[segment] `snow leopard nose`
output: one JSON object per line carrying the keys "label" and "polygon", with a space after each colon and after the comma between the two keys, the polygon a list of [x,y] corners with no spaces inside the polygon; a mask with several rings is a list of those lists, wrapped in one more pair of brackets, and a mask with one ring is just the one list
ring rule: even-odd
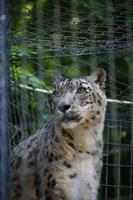
{"label": "snow leopard nose", "polygon": [[60,104],[58,107],[59,110],[64,113],[70,108],[70,104]]}

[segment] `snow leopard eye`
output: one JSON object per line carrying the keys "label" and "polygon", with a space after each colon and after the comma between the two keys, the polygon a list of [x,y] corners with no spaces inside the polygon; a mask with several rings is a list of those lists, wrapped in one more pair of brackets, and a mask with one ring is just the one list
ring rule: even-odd
{"label": "snow leopard eye", "polygon": [[84,87],[80,87],[77,89],[77,93],[80,94],[84,93],[86,90]]}

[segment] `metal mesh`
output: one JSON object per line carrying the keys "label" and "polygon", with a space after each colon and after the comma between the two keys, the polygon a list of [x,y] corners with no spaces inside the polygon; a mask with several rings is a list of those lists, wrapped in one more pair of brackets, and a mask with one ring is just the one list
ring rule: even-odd
{"label": "metal mesh", "polygon": [[38,130],[46,121],[50,116],[52,112],[49,92],[53,90],[53,77],[59,71],[66,77],[86,75],[96,68],[103,67],[107,73],[107,87],[108,107],[106,117],[104,136],[104,164],[101,181],[99,200],[133,200],[133,127],[132,123],[133,119],[133,82],[132,78],[133,74],[132,45],[133,47],[132,32],[132,28],[133,22],[131,0],[125,0],[121,1],[117,0],[111,1],[106,0],[98,1],[73,0],[69,1],[65,0],[60,1],[58,0],[53,1],[49,0],[20,0],[22,1],[13,0],[9,2],[9,33],[10,55],[10,118],[9,122],[10,128],[10,149],[12,149],[19,143]]}
{"label": "metal mesh", "polygon": [[105,126],[104,139],[104,165],[102,174],[101,187],[101,194],[102,198],[100,199],[115,199],[119,200],[128,199],[132,199],[133,197],[133,144],[132,123],[133,119],[131,115],[125,112],[129,108],[129,106],[132,111],[132,106],[121,105],[124,107],[125,111],[124,113],[121,112],[114,117],[114,115],[110,117],[110,114],[107,114]]}
{"label": "metal mesh", "polygon": [[[70,55],[74,56],[81,55],[98,54],[110,52],[110,51],[119,52],[131,50],[133,45],[132,38],[132,33],[130,29],[132,25],[132,6],[130,6],[132,2],[130,0],[120,1],[108,1],[102,0],[101,3],[97,1],[79,1],[74,0],[68,1],[65,0],[59,1],[60,0],[50,1],[41,0],[37,1],[22,1],[19,3],[15,0],[10,3],[11,16],[12,24],[11,29],[11,33],[13,36],[11,43],[12,45],[18,44],[22,45],[29,54],[27,58],[32,58],[36,56],[40,58],[43,58],[51,56],[63,56]],[[16,27],[16,12],[18,13],[18,18],[24,15],[22,22],[20,19],[18,26],[19,26],[18,30],[14,29],[14,24]],[[16,3],[20,5],[20,9],[23,5],[24,10],[16,10],[14,6],[11,6]]]}

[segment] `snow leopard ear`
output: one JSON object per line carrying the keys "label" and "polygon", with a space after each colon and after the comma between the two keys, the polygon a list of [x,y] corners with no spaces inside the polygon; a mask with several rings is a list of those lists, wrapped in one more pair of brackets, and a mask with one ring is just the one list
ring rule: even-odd
{"label": "snow leopard ear", "polygon": [[106,77],[106,73],[104,69],[102,68],[98,68],[97,70],[90,75],[91,79],[97,84],[98,84],[101,89],[101,90],[105,91],[105,87]]}
{"label": "snow leopard ear", "polygon": [[63,77],[62,77],[60,72],[56,72],[55,76],[54,77],[54,82],[53,80],[54,84],[54,85],[58,85],[63,79]]}

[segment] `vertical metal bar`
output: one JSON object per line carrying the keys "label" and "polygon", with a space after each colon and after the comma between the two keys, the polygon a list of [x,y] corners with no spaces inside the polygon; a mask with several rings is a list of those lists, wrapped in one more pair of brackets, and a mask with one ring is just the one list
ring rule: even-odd
{"label": "vertical metal bar", "polygon": [[54,15],[54,19],[53,24],[54,30],[57,30],[54,33],[53,41],[55,49],[55,50],[54,54],[56,55],[56,59],[55,60],[57,68],[56,70],[56,74],[58,74],[62,73],[61,63],[61,59],[60,58],[59,53],[61,50],[61,37],[60,33],[61,27],[61,20],[60,22],[61,18],[61,1],[57,0],[55,0],[54,3],[54,11],[53,9]]}
{"label": "vertical metal bar", "polygon": [[118,129],[118,138],[119,142],[118,153],[118,189],[117,190],[118,200],[120,199],[120,191],[121,181],[120,183],[121,179],[121,176],[120,178],[121,174],[121,153],[122,145],[121,147],[122,141],[121,141],[122,127],[122,121],[120,117],[120,123],[119,121],[117,125]]}
{"label": "vertical metal bar", "polygon": [[[44,2],[42,1],[36,1],[36,18],[37,36],[38,38],[42,36],[42,33],[44,29],[44,23],[46,19],[44,17],[43,8]],[[38,42],[37,45],[37,68],[38,78],[42,80],[45,79],[46,75],[46,73],[43,73],[42,70],[42,66],[44,66],[44,55],[43,57],[44,52],[45,50],[46,51],[44,43],[40,42]],[[43,125],[41,124],[44,123],[43,117],[43,113],[44,113],[46,109],[47,95],[44,100],[44,96],[40,94],[38,94],[37,97],[38,104],[37,107],[37,111],[35,119],[37,122],[37,128]],[[45,72],[45,67],[43,67],[43,68]],[[43,48],[44,50],[43,52],[42,50]],[[40,119],[41,117],[41,121]]]}
{"label": "vertical metal bar", "polygon": [[[114,50],[112,49],[110,49],[108,57],[109,67],[109,72],[110,76],[109,79],[110,89],[110,93],[111,97],[116,99],[117,95],[116,86],[116,82],[114,81],[112,81],[112,77],[115,81],[116,77],[115,68],[115,57]],[[114,16],[113,16],[110,8],[113,8],[113,2],[112,0],[110,1],[106,0],[107,10],[107,22],[108,30],[107,35],[109,43],[110,42],[114,40],[115,38],[113,30],[115,21]],[[114,187],[115,197],[119,200],[118,179],[118,173],[117,168],[119,171],[119,168],[113,167],[113,169],[114,185],[117,187]],[[116,128],[116,120],[118,119],[117,106],[118,105],[111,105],[111,109],[110,107],[111,113],[111,120],[112,122],[115,126]],[[115,131],[113,128],[112,133],[113,134],[112,136],[113,142],[116,142],[118,139],[118,135],[114,134],[114,130]],[[117,154],[113,156],[113,164],[116,163],[117,163],[117,158],[118,160]]]}
{"label": "vertical metal bar", "polygon": [[9,172],[8,167],[9,154],[8,147],[8,122],[9,110],[8,106],[9,86],[9,77],[8,73],[9,69],[8,47],[7,37],[8,31],[8,15],[7,17],[8,9],[8,0],[1,0],[1,13],[0,17],[1,25],[1,57],[2,65],[1,67],[2,69],[0,73],[1,77],[1,121],[1,165],[1,179],[2,185],[1,196],[1,200],[8,200],[8,170]]}
{"label": "vertical metal bar", "polygon": [[[129,200],[132,200],[133,198],[133,122],[132,124],[133,120],[133,108],[131,104],[130,107],[130,113],[131,117],[130,115],[131,131],[131,148],[130,153],[131,151],[130,159],[131,157],[130,162],[130,186],[129,184],[130,188],[130,193]],[[130,89],[129,100],[132,100],[133,90],[133,77],[132,79],[133,71],[133,58],[131,54],[129,54],[128,57],[129,69],[128,73]],[[127,9],[128,12],[127,13],[126,25],[127,29],[126,32],[127,30],[127,35],[128,39],[127,42],[127,46],[130,46],[130,43],[133,38],[132,31],[132,26],[130,21],[129,23],[129,19],[131,15],[132,17],[131,11],[128,6]],[[131,4],[131,0],[128,0],[127,3],[127,5],[132,5]],[[130,52],[132,52],[132,49],[130,49]]]}
{"label": "vertical metal bar", "polygon": [[[23,90],[23,93],[21,94],[20,101],[18,98],[17,103],[20,102],[20,107],[21,107],[20,111],[21,113],[20,120],[21,118],[21,123],[20,125],[23,131],[22,138],[21,138],[22,140],[26,139],[29,135],[28,128],[27,115],[28,111],[28,107],[26,99],[27,97],[27,90]],[[23,47],[25,51],[27,51],[27,47],[28,45],[26,40],[27,34],[28,20],[26,20],[25,16],[24,18],[24,13],[23,9],[26,10],[26,3],[27,5],[26,1],[22,0],[21,1],[21,13],[20,17],[23,19],[21,23],[21,25],[23,28],[23,34],[21,40],[21,44],[22,46],[19,48],[21,49],[23,45]],[[23,57],[22,55],[21,59],[21,63],[23,71],[24,69],[22,76],[22,79],[21,80],[23,84],[26,78],[26,73],[24,73],[24,72],[27,68],[27,57],[25,56]]]}
{"label": "vertical metal bar", "polygon": [[[79,64],[77,55],[78,53],[77,48],[78,50],[78,44],[77,46],[78,42],[77,40],[78,36],[77,33],[79,29],[79,19],[77,10],[75,5],[71,2],[71,12],[72,10],[71,17],[72,27],[71,31],[72,29],[72,33],[71,44],[72,44],[70,50],[71,53],[72,51],[73,66],[74,64],[77,68],[77,69],[79,68]],[[77,21],[77,23],[74,23],[75,18]]]}
{"label": "vertical metal bar", "polygon": [[111,127],[110,119],[108,119],[107,124],[107,139],[106,143],[107,147],[106,154],[107,158],[106,159],[106,175],[105,190],[105,200],[108,200],[108,187],[109,189],[108,184],[109,180],[108,180],[109,166],[108,167],[109,163],[109,139],[110,135],[109,137],[110,133],[110,125]]}
{"label": "vertical metal bar", "polygon": [[[91,34],[89,34],[89,41],[93,41],[93,48],[95,48],[94,50],[96,53],[96,48],[97,48],[96,44],[97,46],[96,40],[94,36],[96,35],[96,30],[95,26],[96,28],[96,23],[95,19],[93,15],[94,9],[95,11],[95,6],[96,2],[94,1],[89,1],[88,4],[89,2],[89,7],[88,18],[91,31]],[[92,70],[93,70],[97,67],[98,61],[97,59],[98,57],[96,54],[95,52],[95,55],[92,56],[92,54],[89,60],[89,65]]]}
{"label": "vertical metal bar", "polygon": [[[131,157],[130,164],[130,200],[132,200],[133,198],[133,122],[132,124],[133,120],[133,107],[131,107],[131,116],[130,120],[131,126],[131,154],[130,159]],[[133,72],[132,67],[132,65],[130,65],[130,84],[132,84],[132,85],[133,86],[133,80],[131,76],[132,76]],[[130,100],[132,97],[133,92],[133,88],[131,86],[130,95]],[[130,59],[132,59],[131,57]]]}

